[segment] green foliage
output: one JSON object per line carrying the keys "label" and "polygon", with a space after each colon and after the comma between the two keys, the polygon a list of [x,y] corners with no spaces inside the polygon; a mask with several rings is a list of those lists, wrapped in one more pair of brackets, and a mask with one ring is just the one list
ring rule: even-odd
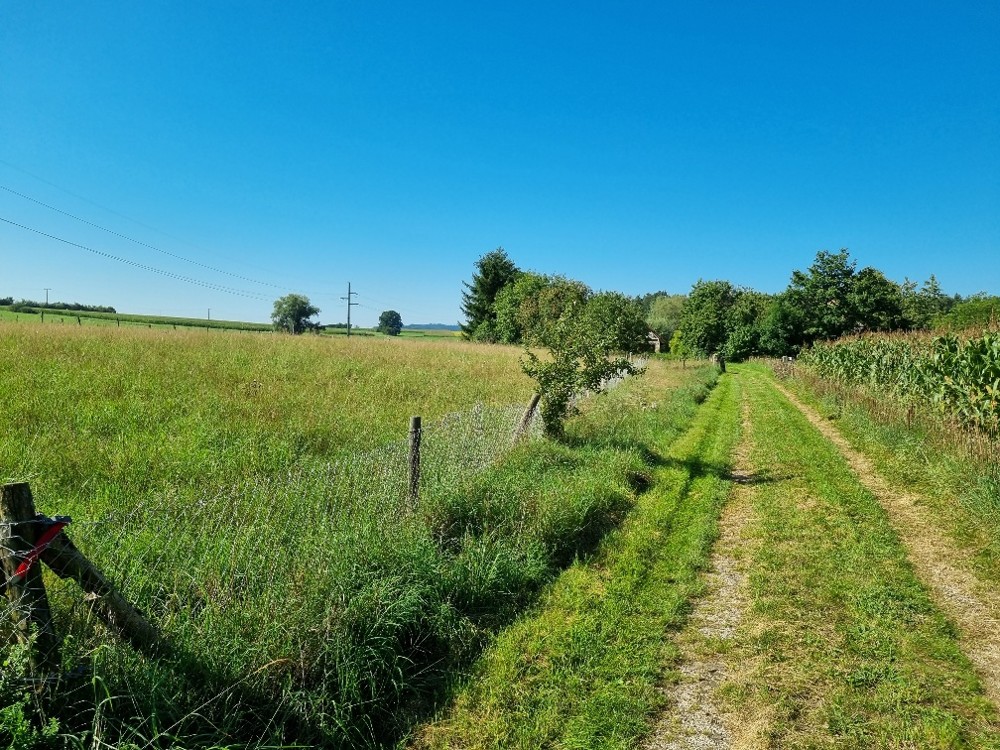
{"label": "green foliage", "polygon": [[929,359],[922,361],[920,367],[924,389],[941,411],[957,417],[962,424],[985,432],[995,437],[1000,437],[1000,333],[990,333],[962,342],[953,334],[934,339]]}
{"label": "green foliage", "polygon": [[727,281],[707,281],[699,280],[693,287],[684,304],[679,328],[686,346],[698,356],[707,357],[722,351],[728,335],[729,314],[739,295],[739,291]]}
{"label": "green foliage", "polygon": [[311,304],[308,298],[303,295],[291,293],[275,300],[271,317],[275,330],[284,331],[294,334],[300,334],[316,325],[308,319],[318,314],[320,310]]}
{"label": "green foliage", "polygon": [[560,279],[531,272],[524,272],[512,283],[504,287],[498,294],[494,304],[494,309],[496,316],[496,340],[502,343],[513,344],[520,344],[540,326],[544,316],[540,306],[542,292],[549,287],[560,283]]}
{"label": "green foliage", "polygon": [[875,331],[893,331],[908,328],[907,321],[904,311],[904,298],[900,286],[889,280],[880,271],[867,266],[855,275],[849,295],[849,305],[854,311],[854,330]]}
{"label": "green foliage", "polygon": [[0,671],[0,746],[13,750],[43,750],[59,747],[58,738],[60,729],[58,720],[52,716],[39,727],[37,720],[38,706],[24,680],[30,676],[28,644],[12,643],[3,655]]}
{"label": "green foliage", "polygon": [[694,355],[684,341],[683,335],[680,329],[676,329],[673,334],[669,343],[669,351],[671,355],[677,358],[686,359]]}
{"label": "green foliage", "polygon": [[938,314],[933,320],[933,328],[938,329],[957,331],[973,329],[997,328],[1000,323],[1000,297],[978,296],[956,303],[945,313]]}
{"label": "green foliage", "polygon": [[807,343],[817,339],[831,339],[853,330],[856,314],[851,295],[856,263],[850,260],[847,250],[842,249],[838,254],[820,250],[807,273],[794,270],[788,290],[785,294],[788,304],[796,309],[799,314],[802,326],[799,343]]}
{"label": "green foliage", "polygon": [[901,287],[876,269],[868,267],[858,272],[846,249],[836,253],[820,251],[807,272],[794,271],[787,289],[780,295],[773,296],[735,287],[727,281],[699,281],[693,288],[681,312],[680,328],[689,347],[701,357],[721,352],[727,359],[738,361],[755,355],[780,356],[793,354],[817,340],[827,340],[851,333],[910,329],[914,318],[925,320],[949,303],[933,276],[918,293],[911,281]]}
{"label": "green foliage", "polygon": [[540,409],[546,435],[553,438],[562,438],[565,419],[574,411],[573,400],[587,391],[600,392],[612,379],[638,373],[642,371],[626,358],[608,358],[619,349],[615,331],[602,327],[599,317],[587,314],[587,304],[575,303],[554,321],[543,326],[533,337],[531,344],[547,349],[549,357],[543,360],[531,348],[526,348],[521,367],[527,375],[535,380],[540,398]]}
{"label": "green foliage", "polygon": [[556,275],[542,277],[544,282],[540,286],[536,281],[533,285],[533,292],[524,296],[521,301],[518,316],[521,343],[533,344],[547,340],[552,334],[552,330],[562,318],[579,314],[590,298],[592,292],[584,283]]}
{"label": "green foliage", "polygon": [[394,310],[382,311],[377,328],[378,331],[391,336],[398,336],[403,328],[403,322],[400,314]]}
{"label": "green foliage", "polygon": [[932,274],[918,291],[916,283],[906,278],[900,288],[904,315],[907,324],[906,328],[925,330],[930,329],[937,319],[948,311],[956,303],[956,299],[949,297],[943,293],[936,277]]}
{"label": "green foliage", "polygon": [[462,310],[466,320],[460,327],[465,338],[488,342],[497,341],[496,314],[494,307],[495,300],[502,289],[516,280],[520,272],[502,247],[480,257],[476,264],[476,269],[471,282],[463,282],[465,289],[462,295]]}
{"label": "green foliage", "polygon": [[587,299],[583,314],[587,318],[586,327],[595,332],[600,332],[607,342],[610,351],[635,354],[648,349],[647,335],[648,331],[641,305],[637,300],[616,292],[600,292]]}
{"label": "green foliage", "polygon": [[675,331],[679,328],[686,295],[678,295],[658,294],[651,299],[648,305],[646,316],[646,321],[651,330],[658,334],[663,341],[668,341],[672,338]]}

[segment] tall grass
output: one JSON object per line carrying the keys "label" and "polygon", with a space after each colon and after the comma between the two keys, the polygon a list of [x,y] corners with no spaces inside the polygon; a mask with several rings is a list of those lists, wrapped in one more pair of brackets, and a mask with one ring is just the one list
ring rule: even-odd
{"label": "tall grass", "polygon": [[[0,409],[9,418],[0,445],[3,478],[30,479],[41,511],[74,515],[73,539],[163,631],[174,651],[165,659],[150,661],[118,643],[92,621],[76,586],[48,580],[67,665],[89,664],[102,691],[86,710],[55,706],[63,731],[82,746],[277,745],[374,746],[389,743],[432,703],[452,678],[559,567],[586,550],[630,504],[643,454],[633,448],[528,443],[511,450],[511,435],[531,388],[517,367],[517,350],[447,343],[228,336],[75,328],[60,330],[0,325]],[[408,415],[427,417],[421,499],[415,506],[406,501],[405,432]],[[671,376],[680,381],[703,376],[691,371]]]}

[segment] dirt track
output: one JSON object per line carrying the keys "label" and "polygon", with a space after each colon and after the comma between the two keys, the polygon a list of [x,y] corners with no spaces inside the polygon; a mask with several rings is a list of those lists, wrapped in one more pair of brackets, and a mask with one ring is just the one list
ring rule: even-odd
{"label": "dirt track", "polygon": [[958,628],[960,645],[976,669],[987,695],[996,706],[1000,707],[1000,597],[994,589],[987,589],[973,573],[969,555],[943,534],[917,496],[896,490],[880,476],[869,459],[851,446],[845,438],[827,421],[778,383],[772,384],[829,440],[835,445],[863,484],[879,501],[886,511],[893,527],[905,546],[909,559],[921,580],[928,586],[936,603],[954,622]]}

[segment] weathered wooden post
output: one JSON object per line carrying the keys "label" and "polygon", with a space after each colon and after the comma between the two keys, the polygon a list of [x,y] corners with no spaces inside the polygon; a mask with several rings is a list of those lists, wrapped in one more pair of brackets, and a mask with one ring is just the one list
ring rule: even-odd
{"label": "weathered wooden post", "polygon": [[529,403],[514,434],[514,442],[516,443],[525,436],[537,409],[541,397],[540,393],[535,393]]}
{"label": "weathered wooden post", "polygon": [[167,654],[168,646],[157,629],[147,621],[143,615],[124,598],[95,566],[82,554],[65,534],[59,534],[41,554],[41,559],[59,578],[75,580],[86,593],[86,600],[94,614],[112,630],[138,650],[149,656],[161,656]]}
{"label": "weathered wooden post", "polygon": [[33,565],[19,576],[16,571],[35,547],[40,528],[29,485],[25,483],[13,483],[0,486],[0,565],[3,569],[6,594],[11,604],[11,614],[16,626],[18,638],[24,643],[33,642],[29,662],[34,676],[44,677],[58,672],[60,664],[59,642],[52,624],[51,611],[43,583],[41,566]]}
{"label": "weathered wooden post", "polygon": [[410,421],[409,440],[409,500],[411,505],[415,505],[419,498],[420,470],[420,451],[422,431],[420,416],[413,416]]}

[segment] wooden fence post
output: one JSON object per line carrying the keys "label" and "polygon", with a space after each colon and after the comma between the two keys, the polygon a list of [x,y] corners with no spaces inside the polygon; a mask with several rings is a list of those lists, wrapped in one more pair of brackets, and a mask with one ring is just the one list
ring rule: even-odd
{"label": "wooden fence post", "polygon": [[419,498],[420,470],[420,453],[422,430],[420,416],[413,416],[410,421],[409,440],[409,502],[415,505]]}
{"label": "wooden fence post", "polygon": [[540,393],[535,393],[532,398],[527,407],[514,434],[514,441],[515,443],[525,436],[534,416],[540,401]]}
{"label": "wooden fence post", "polygon": [[96,567],[82,554],[65,534],[59,534],[41,554],[41,559],[60,579],[73,578],[87,594],[85,599],[96,616],[112,630],[138,650],[148,656],[161,656],[167,654],[168,646],[157,629],[146,620],[144,616],[123,597]]}
{"label": "wooden fence post", "polygon": [[23,577],[15,577],[15,572],[26,555],[33,549],[40,529],[29,485],[25,483],[13,483],[0,486],[0,550],[0,560],[5,576],[7,596],[11,603],[11,613],[16,625],[18,637],[22,642],[30,642],[34,638],[29,661],[34,676],[43,677],[59,672],[60,663],[59,642],[52,624],[51,611],[42,578],[41,566],[35,563]]}

